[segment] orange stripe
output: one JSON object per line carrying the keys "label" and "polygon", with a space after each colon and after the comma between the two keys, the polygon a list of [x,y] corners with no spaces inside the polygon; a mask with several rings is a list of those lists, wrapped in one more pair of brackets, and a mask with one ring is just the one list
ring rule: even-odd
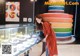
{"label": "orange stripe", "polygon": [[64,13],[64,11],[48,11],[48,13]]}
{"label": "orange stripe", "polygon": [[67,22],[72,23],[73,22],[72,18],[61,18],[49,17],[43,17],[44,22],[45,21],[52,22]]}
{"label": "orange stripe", "polygon": [[40,14],[40,16],[45,17],[56,17],[67,18],[73,18],[73,15],[65,13],[43,13],[45,14]]}
{"label": "orange stripe", "polygon": [[49,19],[47,20],[52,19],[58,19],[62,20],[65,19],[70,20],[71,19],[72,21],[72,18],[67,18],[55,17],[43,17],[43,19]]}

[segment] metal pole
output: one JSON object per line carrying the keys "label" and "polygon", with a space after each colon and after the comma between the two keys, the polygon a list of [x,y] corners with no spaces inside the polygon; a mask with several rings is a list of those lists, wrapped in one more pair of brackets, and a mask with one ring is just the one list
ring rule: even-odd
{"label": "metal pole", "polygon": [[33,22],[34,24],[35,14],[35,0],[33,2]]}
{"label": "metal pole", "polygon": [[[76,6],[75,12],[75,16],[74,27],[74,35],[75,37],[76,33],[75,30],[76,32],[76,28],[77,18],[77,4]],[[75,1],[78,2],[78,0]]]}

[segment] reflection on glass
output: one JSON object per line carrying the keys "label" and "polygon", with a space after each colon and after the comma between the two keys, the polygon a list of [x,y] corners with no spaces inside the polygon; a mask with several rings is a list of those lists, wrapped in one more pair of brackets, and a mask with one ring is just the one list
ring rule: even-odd
{"label": "reflection on glass", "polygon": [[[16,27],[15,25],[13,28],[13,25],[11,26],[6,27],[2,29],[0,29],[0,43],[4,42],[2,43],[6,42],[4,43],[8,42],[13,44],[16,43],[27,41],[30,41],[28,40],[32,38],[32,40],[30,42],[32,41],[34,43],[35,40],[38,35],[38,34],[35,29],[37,27],[33,24],[25,24],[27,25],[23,25]],[[31,44],[32,44],[32,43],[31,43]]]}
{"label": "reflection on glass", "polygon": [[0,42],[2,42],[5,38],[5,31],[4,30],[0,30]]}

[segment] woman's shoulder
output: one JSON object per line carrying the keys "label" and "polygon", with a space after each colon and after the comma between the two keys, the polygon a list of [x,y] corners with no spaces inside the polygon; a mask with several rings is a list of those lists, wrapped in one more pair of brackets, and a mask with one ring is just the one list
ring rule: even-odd
{"label": "woman's shoulder", "polygon": [[44,24],[49,24],[49,22],[44,22]]}
{"label": "woman's shoulder", "polygon": [[50,25],[50,23],[48,22],[44,22],[45,25],[48,25],[46,24]]}

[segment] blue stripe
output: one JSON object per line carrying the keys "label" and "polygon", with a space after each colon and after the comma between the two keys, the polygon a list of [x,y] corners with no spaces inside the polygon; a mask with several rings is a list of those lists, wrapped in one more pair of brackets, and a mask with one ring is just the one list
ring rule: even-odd
{"label": "blue stripe", "polygon": [[50,7],[64,7],[66,6],[61,6],[58,5],[54,6],[47,6]]}
{"label": "blue stripe", "polygon": [[66,8],[63,6],[48,6],[48,8]]}
{"label": "blue stripe", "polygon": [[48,7],[48,10],[64,10],[64,7]]}
{"label": "blue stripe", "polygon": [[62,37],[71,36],[73,34],[70,32],[68,33],[56,33],[57,38],[58,37]]}

